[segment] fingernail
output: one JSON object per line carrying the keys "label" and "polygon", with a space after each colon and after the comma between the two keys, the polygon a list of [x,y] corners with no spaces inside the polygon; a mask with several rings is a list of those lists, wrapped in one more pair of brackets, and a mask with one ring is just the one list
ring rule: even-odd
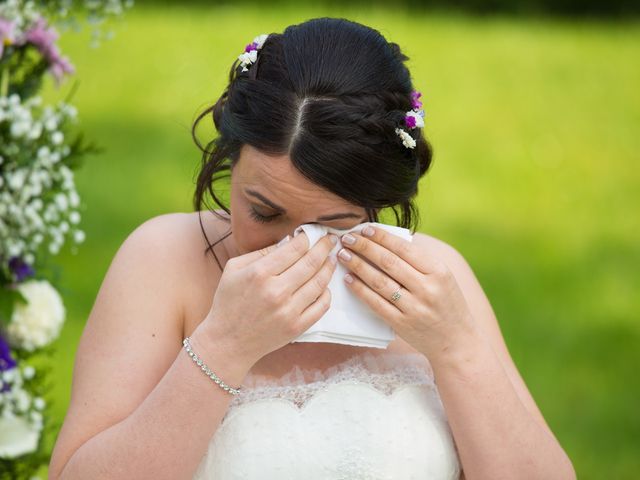
{"label": "fingernail", "polygon": [[342,249],[339,251],[339,255],[343,260],[348,261],[352,258],[351,254],[344,249]]}
{"label": "fingernail", "polygon": [[288,235],[282,239],[277,243],[277,247],[279,247],[284,244],[288,242],[290,240],[290,236]]}
{"label": "fingernail", "polygon": [[362,234],[365,236],[373,236],[374,232],[374,229],[371,227],[367,226],[362,230]]}
{"label": "fingernail", "polygon": [[352,235],[348,234],[346,234],[341,237],[341,238],[344,243],[349,244],[353,244],[355,243],[355,239]]}
{"label": "fingernail", "polygon": [[330,234],[330,239],[333,244],[337,244],[338,239],[336,235],[334,234]]}
{"label": "fingernail", "polygon": [[347,283],[352,283],[353,281],[353,277],[348,273],[346,274],[345,274],[344,278]]}
{"label": "fingernail", "polygon": [[330,262],[334,265],[338,264],[337,263],[337,257],[334,255],[330,255]]}

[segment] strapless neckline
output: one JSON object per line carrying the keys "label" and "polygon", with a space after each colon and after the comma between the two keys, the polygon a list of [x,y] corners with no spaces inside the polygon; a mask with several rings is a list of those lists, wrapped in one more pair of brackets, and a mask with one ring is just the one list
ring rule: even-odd
{"label": "strapless neckline", "polygon": [[420,354],[392,353],[371,354],[367,353],[356,355],[327,369],[303,369],[296,365],[278,379],[249,373],[242,382],[241,394],[233,396],[225,415],[212,438],[193,480],[291,480],[302,478],[309,480],[405,480],[411,478],[421,478],[433,480],[458,480],[461,470],[456,447],[428,360]]}
{"label": "strapless neckline", "polygon": [[409,385],[421,385],[429,389],[437,390],[432,369],[424,354],[414,353],[383,352],[374,354],[369,351],[365,351],[325,369],[315,368],[306,368],[294,365],[284,374],[276,377],[250,373],[243,380],[240,394],[233,397],[229,405],[228,413],[241,405],[265,399],[282,399],[299,408],[303,408],[306,403],[317,394],[332,385],[347,382],[365,385],[388,397],[398,388]]}

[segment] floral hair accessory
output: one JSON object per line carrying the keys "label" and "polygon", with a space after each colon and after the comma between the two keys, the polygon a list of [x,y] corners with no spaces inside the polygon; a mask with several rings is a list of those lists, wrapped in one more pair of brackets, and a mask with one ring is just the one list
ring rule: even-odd
{"label": "floral hair accessory", "polygon": [[[404,118],[404,123],[407,128],[411,129],[424,127],[424,120],[425,112],[421,109],[422,103],[419,99],[422,95],[422,93],[418,91],[411,91],[411,100],[412,110],[407,111]],[[404,146],[413,149],[416,145],[416,141],[408,132],[401,128],[396,128],[395,130],[396,134],[400,137]]]}
{"label": "floral hair accessory", "polygon": [[247,66],[256,62],[258,50],[261,49],[269,34],[262,34],[256,37],[255,37],[252,43],[246,45],[244,53],[238,56],[238,58],[242,67],[242,72],[248,71]]}

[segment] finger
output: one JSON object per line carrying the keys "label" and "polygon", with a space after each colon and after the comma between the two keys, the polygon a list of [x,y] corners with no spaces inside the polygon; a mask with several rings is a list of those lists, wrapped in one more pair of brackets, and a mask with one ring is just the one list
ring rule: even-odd
{"label": "finger", "polygon": [[296,323],[297,327],[298,336],[304,333],[326,313],[331,304],[331,293],[327,287],[316,300],[303,311]]}
{"label": "finger", "polygon": [[386,231],[386,230],[369,225],[372,229],[374,233],[370,236],[366,236],[362,234],[364,229],[353,235],[359,239],[366,239],[383,247],[392,252],[402,259],[421,273],[426,274],[440,271],[441,263],[436,257],[418,247],[417,243],[405,239],[399,236]]}
{"label": "finger", "polygon": [[[274,264],[274,259],[271,255],[284,250],[288,253],[279,253],[275,260],[277,265],[277,258],[282,258],[284,254],[285,259],[291,258],[291,247],[295,252],[299,251],[301,256],[308,250],[309,246],[308,238],[306,232],[302,231],[299,235],[278,246],[279,242],[257,250],[233,258],[235,264],[241,268],[253,263],[257,262],[266,267],[272,269]],[[286,260],[288,265],[280,270],[273,274],[279,273],[295,261],[296,257],[292,261]],[[262,262],[263,259],[269,259],[268,261]],[[294,243],[293,247],[288,244]]]}
{"label": "finger", "polygon": [[[342,236],[342,242],[347,252],[351,254],[352,260],[346,261],[339,255],[340,262],[348,268],[353,271],[378,292],[384,292],[385,284],[381,285],[382,289],[376,288],[386,278],[390,278],[399,284],[412,291],[416,291],[424,280],[424,274],[417,270],[413,266],[398,255],[385,247],[358,234],[351,234],[356,242],[349,244]],[[397,236],[395,237],[408,245],[413,245],[409,242]]]}
{"label": "finger", "polygon": [[[349,271],[349,273],[355,274],[369,289],[378,294],[381,298],[386,299],[390,297],[402,284],[391,278],[384,272],[367,263],[367,262],[352,252],[348,252],[352,255],[350,260],[345,260],[342,255],[342,250],[338,255],[339,260]],[[401,305],[395,305],[398,309],[402,310]],[[408,287],[404,285],[405,289]]]}
{"label": "finger", "polygon": [[296,291],[293,294],[291,300],[300,312],[311,303],[326,289],[335,271],[335,266],[328,256],[318,273],[309,280]]}
{"label": "finger", "polygon": [[266,247],[253,251],[249,252],[245,254],[236,256],[231,259],[237,267],[242,268],[256,261],[261,258],[266,256],[278,248],[277,244],[273,244]]}
{"label": "finger", "polygon": [[334,237],[337,243],[337,236],[330,234],[325,234],[313,247],[306,252],[304,256],[297,261],[289,268],[278,276],[282,284],[295,286],[296,289],[314,276],[318,271],[332,250],[337,245],[332,242],[331,237]]}
{"label": "finger", "polygon": [[[376,313],[383,319],[393,326],[399,324],[403,315],[398,303],[391,303],[389,300],[373,290],[355,275],[351,274],[353,281],[352,283],[345,282],[349,289],[365,303]],[[402,297],[400,301],[405,300]],[[405,296],[408,293],[404,292]]]}

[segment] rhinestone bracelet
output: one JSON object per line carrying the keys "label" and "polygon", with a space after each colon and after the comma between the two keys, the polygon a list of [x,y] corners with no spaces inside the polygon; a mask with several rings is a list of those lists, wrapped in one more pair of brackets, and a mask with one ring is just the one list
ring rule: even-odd
{"label": "rhinestone bracelet", "polygon": [[201,367],[201,370],[217,384],[226,391],[234,395],[240,394],[240,388],[237,389],[229,386],[222,381],[207,365],[203,363],[202,359],[198,357],[192,349],[190,342],[190,338],[186,337],[183,341],[183,345],[185,349],[194,362]]}

